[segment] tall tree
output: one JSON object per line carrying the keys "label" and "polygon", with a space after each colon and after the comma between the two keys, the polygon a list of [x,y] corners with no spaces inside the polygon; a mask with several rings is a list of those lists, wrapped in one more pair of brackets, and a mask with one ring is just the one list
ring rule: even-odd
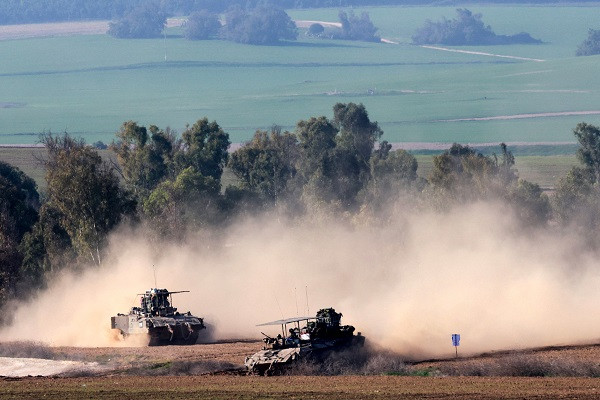
{"label": "tall tree", "polygon": [[0,161],[0,211],[3,215],[0,225],[0,230],[5,237],[11,237],[18,244],[25,233],[29,231],[38,218],[39,196],[35,182],[20,170],[7,163]]}
{"label": "tall tree", "polygon": [[184,35],[186,39],[193,40],[204,40],[213,38],[217,36],[221,28],[221,24],[217,15],[204,10],[194,12],[190,15],[185,25],[185,30]]}
{"label": "tall tree", "polygon": [[380,42],[381,38],[376,33],[378,29],[374,25],[370,19],[369,14],[363,11],[358,17],[352,10],[350,12],[340,11],[338,16],[342,26],[342,35],[338,38],[349,40],[356,40],[374,42]]}
{"label": "tall tree", "polygon": [[138,6],[126,14],[121,18],[115,21],[110,22],[107,33],[112,36],[118,38],[153,38],[160,37],[166,24],[166,16],[155,1],[149,1]]}
{"label": "tall tree", "polygon": [[277,7],[261,5],[253,10],[247,11],[238,6],[230,9],[225,15],[224,38],[241,43],[260,45],[271,45],[278,44],[285,40],[297,40],[298,32],[295,24],[284,10]]}
{"label": "tall tree", "polygon": [[67,134],[60,136],[45,135],[42,140],[49,154],[46,163],[46,173],[48,204],[60,215],[60,224],[68,234],[76,253],[82,260],[100,264],[102,251],[108,234],[124,217],[134,212],[135,204],[120,186],[119,181],[110,167],[106,165],[96,151],[80,140],[75,140]]}
{"label": "tall tree", "polygon": [[588,33],[588,37],[580,44],[576,52],[576,56],[587,56],[596,55],[600,54],[600,30],[589,29]]}
{"label": "tall tree", "polygon": [[254,191],[267,201],[276,201],[286,194],[289,182],[291,182],[296,174],[296,163],[298,159],[298,148],[296,136],[289,132],[282,133],[280,128],[274,127],[268,132],[259,130],[255,133],[252,140],[236,151],[231,155],[229,165],[235,175],[242,182],[243,188]]}
{"label": "tall tree", "polygon": [[490,26],[483,23],[481,14],[474,14],[469,10],[460,8],[456,10],[456,18],[452,19],[448,19],[444,18],[440,21],[434,22],[427,20],[423,27],[419,28],[412,37],[413,43],[418,44],[470,45],[491,45],[514,44],[539,44],[543,41],[534,38],[524,32],[513,35],[496,35],[492,30]]}
{"label": "tall tree", "polygon": [[172,169],[174,155],[178,142],[168,128],[166,132],[153,125],[149,127],[150,134],[145,126],[138,126],[133,120],[124,123],[116,134],[118,141],[111,145],[111,149],[116,153],[125,181],[131,190],[139,197],[144,197],[164,179],[168,177]]}
{"label": "tall tree", "polygon": [[600,128],[586,123],[579,123],[573,131],[580,145],[577,155],[582,167],[573,167],[568,174],[559,180],[553,200],[553,207],[557,220],[564,224],[572,224],[594,230],[600,225]]}
{"label": "tall tree", "polygon": [[578,126],[572,131],[579,142],[580,146],[577,152],[577,156],[580,162],[593,174],[593,183],[600,183],[600,128],[583,122],[576,125]]}
{"label": "tall tree", "polygon": [[38,217],[39,197],[35,182],[18,169],[0,160],[0,305],[4,304],[7,299],[13,297],[19,282],[28,279],[21,269],[23,255],[19,245],[23,238],[32,228]]}
{"label": "tall tree", "polygon": [[424,183],[420,181],[417,175],[418,164],[416,158],[405,150],[400,149],[392,151],[392,146],[386,141],[382,141],[371,157],[370,162],[370,178],[368,183],[361,193],[363,208],[367,208],[371,211],[392,215],[394,211],[393,207],[389,207],[401,198],[407,198],[409,193],[412,194],[421,190]]}
{"label": "tall tree", "polygon": [[228,148],[231,143],[229,139],[229,135],[220,127],[216,121],[211,122],[205,117],[187,128],[182,134],[182,139],[181,146],[177,151],[174,158],[176,174],[191,166],[198,172],[204,176],[213,178],[219,185],[223,171],[228,159]]}
{"label": "tall tree", "polygon": [[556,187],[555,193],[552,199],[553,210],[557,221],[563,225],[574,224],[581,227],[585,227],[593,229],[600,225],[600,198],[594,185],[594,177],[589,169],[578,167],[573,167],[565,176],[560,178]]}
{"label": "tall tree", "polygon": [[304,196],[320,201],[330,202],[336,200],[336,196],[332,187],[333,179],[335,172],[335,159],[334,152],[336,145],[336,137],[338,130],[325,116],[319,117],[312,117],[308,120],[302,120],[297,123],[296,130],[296,135],[299,141],[300,157],[298,164],[298,169],[301,176]]}
{"label": "tall tree", "polygon": [[155,188],[144,202],[143,207],[145,215],[156,232],[162,238],[183,239],[190,229],[198,229],[213,225],[218,219],[220,212],[219,198],[220,186],[219,182],[211,176],[206,176],[199,172],[193,167],[187,167],[179,173],[174,180],[165,180]]}
{"label": "tall tree", "polygon": [[433,190],[442,193],[443,198],[451,199],[462,201],[479,199],[485,196],[489,195],[490,186],[488,185],[497,171],[497,165],[494,160],[481,154],[471,147],[454,143],[450,149],[441,154],[434,157],[433,162],[433,168],[428,178]]}

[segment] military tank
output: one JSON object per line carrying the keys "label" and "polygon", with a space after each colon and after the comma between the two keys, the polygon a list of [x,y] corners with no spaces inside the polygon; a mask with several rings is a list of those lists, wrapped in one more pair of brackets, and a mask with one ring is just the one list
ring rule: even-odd
{"label": "military tank", "polygon": [[111,317],[111,328],[119,330],[123,337],[148,335],[148,345],[179,344],[195,344],[201,330],[206,328],[202,318],[194,316],[191,312],[181,313],[172,305],[172,295],[178,293],[185,293],[190,291],[169,291],[165,289],[153,288],[140,295],[140,306],[132,307],[128,314],[121,314]]}
{"label": "military tank", "polygon": [[275,337],[271,337],[263,333],[263,339],[264,345],[262,350],[245,359],[245,365],[248,373],[262,375],[277,375],[283,373],[297,361],[301,359],[311,360],[317,362],[330,352],[353,347],[363,347],[366,338],[359,333],[354,334],[355,328],[350,325],[341,325],[342,314],[336,312],[334,308],[326,308],[318,311],[315,317],[297,317],[264,323],[256,326],[281,325],[282,333]]}

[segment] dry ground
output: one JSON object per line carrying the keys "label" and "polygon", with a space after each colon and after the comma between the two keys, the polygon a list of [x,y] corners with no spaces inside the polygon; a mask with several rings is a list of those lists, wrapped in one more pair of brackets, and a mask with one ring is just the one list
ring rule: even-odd
{"label": "dry ground", "polygon": [[54,378],[32,378],[0,380],[0,398],[29,399],[37,398],[52,399],[219,399],[421,399],[493,399],[497,398],[512,399],[598,399],[600,388],[597,379],[585,378],[483,378],[466,377],[432,378],[388,376],[352,376],[318,377],[294,376],[288,377],[204,376],[167,377],[127,377],[114,376],[108,377]]}
{"label": "dry ground", "polygon": [[[0,40],[10,40],[37,37],[71,36],[78,35],[94,35],[105,34],[109,27],[109,21],[101,20],[99,21],[78,21],[50,23],[10,25],[4,25],[0,26]],[[169,18],[167,21],[167,27],[180,27],[184,20],[181,18]]]}
{"label": "dry ground", "polygon": [[29,343],[0,343],[0,356],[17,357],[37,357],[58,360],[73,360],[101,365],[107,368],[90,371],[76,370],[53,377],[0,378],[0,399],[44,398],[49,399],[119,398],[170,399],[198,398],[203,399],[273,399],[277,398],[348,399],[446,398],[451,399],[490,399],[494,398],[525,399],[565,398],[572,399],[600,399],[600,379],[596,378],[600,370],[600,345],[567,346],[514,351],[497,352],[456,359],[417,361],[407,360],[399,375],[381,372],[371,375],[254,377],[237,372],[245,357],[260,348],[261,343],[257,341],[232,341],[190,346],[88,348],[52,347]]}

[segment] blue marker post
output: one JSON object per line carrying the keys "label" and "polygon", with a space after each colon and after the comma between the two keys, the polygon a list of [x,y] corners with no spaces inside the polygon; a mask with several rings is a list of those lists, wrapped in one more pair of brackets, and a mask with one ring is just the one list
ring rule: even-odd
{"label": "blue marker post", "polygon": [[460,344],[460,334],[452,334],[452,343],[455,348],[456,354],[456,358],[458,358],[458,350],[457,352],[458,347]]}

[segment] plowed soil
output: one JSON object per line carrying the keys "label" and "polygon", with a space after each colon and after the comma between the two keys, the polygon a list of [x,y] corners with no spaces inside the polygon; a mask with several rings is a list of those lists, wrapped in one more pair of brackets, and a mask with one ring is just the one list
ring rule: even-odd
{"label": "plowed soil", "polygon": [[[57,360],[73,360],[103,366],[97,370],[75,370],[52,377],[38,377],[0,378],[0,398],[15,399],[35,398],[54,399],[255,399],[363,399],[367,398],[388,399],[444,398],[451,399],[556,399],[600,399],[600,378],[576,375],[582,371],[581,367],[600,368],[600,345],[554,347],[516,351],[495,352],[476,356],[424,361],[407,360],[403,376],[392,376],[384,373],[373,376],[292,376],[266,377],[248,376],[240,372],[244,357],[261,348],[261,341],[233,341],[191,346],[134,347],[102,348],[48,347],[29,343],[0,343],[0,354],[9,357],[36,357]],[[529,371],[534,375],[551,376],[503,376],[517,373],[522,375]],[[492,376],[463,376],[488,374]]]}
{"label": "plowed soil", "polygon": [[425,399],[493,399],[497,398],[514,399],[598,399],[600,387],[597,379],[583,378],[481,378],[471,377],[429,378],[386,376],[286,377],[204,376],[166,377],[114,377],[99,378],[30,378],[0,381],[0,398],[27,399],[39,398],[50,399],[259,399]]}

